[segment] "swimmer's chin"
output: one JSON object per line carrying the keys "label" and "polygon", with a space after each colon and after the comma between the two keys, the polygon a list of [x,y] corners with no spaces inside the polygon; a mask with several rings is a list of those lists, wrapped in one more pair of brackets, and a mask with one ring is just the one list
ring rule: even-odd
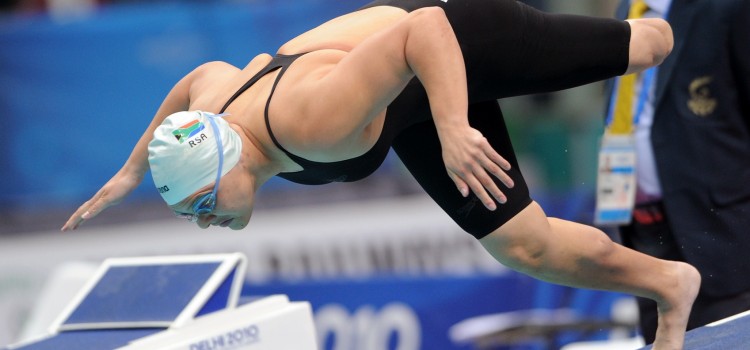
{"label": "swimmer's chin", "polygon": [[226,226],[226,227],[234,231],[238,231],[243,229],[247,226],[247,222],[242,222],[238,220],[233,220],[231,221],[233,222]]}

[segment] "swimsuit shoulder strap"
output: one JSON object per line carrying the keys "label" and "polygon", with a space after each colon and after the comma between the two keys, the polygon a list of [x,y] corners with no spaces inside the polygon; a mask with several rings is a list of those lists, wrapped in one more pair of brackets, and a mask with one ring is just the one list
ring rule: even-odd
{"label": "swimsuit shoulder strap", "polygon": [[[262,69],[252,77],[241,87],[229,99],[221,109],[219,113],[223,113],[229,106],[235,100],[243,93],[265,75],[279,68],[287,67],[297,58],[304,54],[301,54],[288,56],[286,55],[277,55]],[[274,85],[275,88],[276,83]]]}
{"label": "swimsuit shoulder strap", "polygon": [[220,111],[222,114],[230,104],[235,100],[245,91],[258,81],[262,77],[267,74],[280,68],[282,68],[275,80],[264,109],[264,117],[267,131],[273,143],[292,160],[304,167],[309,161],[293,154],[280,145],[271,128],[269,122],[268,111],[271,99],[280,80],[287,68],[298,58],[306,53],[292,55],[277,55],[273,57],[272,61],[246,82],[225,104]]}
{"label": "swimsuit shoulder strap", "polygon": [[269,110],[270,102],[274,94],[276,88],[281,78],[293,61],[305,53],[289,56],[278,56],[273,59],[278,60],[280,63],[281,70],[275,80],[265,106],[264,115],[267,131],[273,143],[292,160],[300,165],[304,168],[311,162],[288,151],[279,143],[274,134],[270,125],[269,114]]}

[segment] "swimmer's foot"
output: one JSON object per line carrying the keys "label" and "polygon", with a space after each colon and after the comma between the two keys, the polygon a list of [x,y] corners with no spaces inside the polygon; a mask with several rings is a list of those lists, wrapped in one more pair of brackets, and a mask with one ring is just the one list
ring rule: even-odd
{"label": "swimmer's foot", "polygon": [[684,339],[688,320],[693,303],[698,293],[701,282],[701,277],[698,271],[690,265],[680,262],[672,262],[674,265],[674,274],[668,294],[664,296],[664,300],[657,300],[659,317],[655,341],[653,345],[653,350],[679,350],[683,349]]}

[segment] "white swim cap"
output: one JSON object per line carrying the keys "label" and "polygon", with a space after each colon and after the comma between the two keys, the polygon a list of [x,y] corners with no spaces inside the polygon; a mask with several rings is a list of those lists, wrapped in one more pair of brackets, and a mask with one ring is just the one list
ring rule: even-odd
{"label": "white swim cap", "polygon": [[[175,113],[167,117],[154,132],[153,138],[148,147],[148,159],[153,179],[159,192],[168,205],[174,205],[217,179],[217,175],[219,163],[218,146],[213,126],[217,126],[222,144],[224,156],[221,177],[230,171],[239,161],[242,145],[240,137],[221,116],[201,111],[185,111]],[[209,117],[214,120],[215,124],[210,122]]]}

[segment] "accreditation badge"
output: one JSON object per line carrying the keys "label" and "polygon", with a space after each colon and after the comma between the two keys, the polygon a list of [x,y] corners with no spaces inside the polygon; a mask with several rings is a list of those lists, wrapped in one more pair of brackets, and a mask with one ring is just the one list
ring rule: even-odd
{"label": "accreditation badge", "polygon": [[597,193],[596,199],[595,224],[605,226],[629,224],[631,220],[635,201],[636,183],[635,167],[636,161],[635,142],[633,134],[612,134],[605,132],[601,145],[598,162]]}

